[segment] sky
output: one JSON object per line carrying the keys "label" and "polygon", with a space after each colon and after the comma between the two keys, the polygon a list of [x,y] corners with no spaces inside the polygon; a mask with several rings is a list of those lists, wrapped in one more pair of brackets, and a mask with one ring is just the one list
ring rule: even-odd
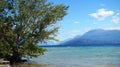
{"label": "sky", "polygon": [[61,40],[59,41],[63,41],[76,37],[74,36],[82,35],[86,32],[90,30],[97,29],[105,29],[107,30],[120,29],[120,0],[48,0],[49,2],[53,2],[55,4],[63,4],[70,7],[69,8],[67,11],[68,14],[65,16],[63,20],[59,21],[60,29],[59,28],[57,39]]}

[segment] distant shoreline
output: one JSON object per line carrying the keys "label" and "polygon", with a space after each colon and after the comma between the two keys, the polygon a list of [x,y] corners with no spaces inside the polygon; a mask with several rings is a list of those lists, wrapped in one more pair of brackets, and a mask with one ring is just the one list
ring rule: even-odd
{"label": "distant shoreline", "polygon": [[120,47],[120,45],[93,45],[95,46],[91,45],[87,45],[77,46],[72,45],[74,46],[62,45],[47,45],[43,46],[39,46],[42,47],[104,47],[102,46],[107,47]]}

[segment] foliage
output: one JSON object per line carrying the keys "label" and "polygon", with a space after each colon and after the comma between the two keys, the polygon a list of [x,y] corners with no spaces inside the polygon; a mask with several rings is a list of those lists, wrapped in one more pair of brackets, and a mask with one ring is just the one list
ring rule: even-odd
{"label": "foliage", "polygon": [[46,42],[50,40],[56,40],[55,37],[57,32],[59,28],[56,24],[57,24],[57,21],[59,21],[63,19],[63,17],[67,14],[66,11],[68,7],[65,6],[61,4],[57,5],[55,5],[52,3],[48,2],[45,0],[0,0],[0,48],[0,58],[5,58],[3,59],[9,60],[12,62],[17,62],[21,61],[21,58],[24,57],[30,58],[39,56],[40,55],[44,54],[45,49],[42,48],[37,45],[38,42],[43,43],[41,42]]}

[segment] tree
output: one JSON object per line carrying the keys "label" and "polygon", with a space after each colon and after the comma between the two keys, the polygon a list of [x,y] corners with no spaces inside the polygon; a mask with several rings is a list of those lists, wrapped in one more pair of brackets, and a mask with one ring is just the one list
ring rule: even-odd
{"label": "tree", "polygon": [[55,5],[52,3],[48,2],[45,0],[1,0],[0,3],[0,48],[0,58],[3,58],[10,61],[12,63],[20,62],[22,59],[22,57],[28,58],[37,57],[40,55],[44,54],[45,49],[42,48],[37,45],[38,42],[42,43],[51,40],[56,40],[55,37],[59,28],[56,24],[57,24],[58,21],[62,20],[65,15],[67,14],[66,11],[68,8],[68,7],[61,4],[57,5]]}

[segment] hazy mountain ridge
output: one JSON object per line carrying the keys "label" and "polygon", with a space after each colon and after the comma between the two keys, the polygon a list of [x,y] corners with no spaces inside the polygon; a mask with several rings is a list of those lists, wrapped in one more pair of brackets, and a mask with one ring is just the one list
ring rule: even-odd
{"label": "hazy mountain ridge", "polygon": [[108,46],[112,45],[116,46],[120,45],[120,30],[107,30],[97,29],[95,30],[91,30],[87,32],[81,36],[77,36],[74,38],[68,41],[64,42],[61,43],[56,46]]}
{"label": "hazy mountain ridge", "polygon": [[89,31],[82,36],[81,39],[88,39],[93,40],[104,41],[102,40],[107,41],[120,41],[119,36],[120,38],[120,30],[103,30],[99,29],[97,30],[93,30]]}

